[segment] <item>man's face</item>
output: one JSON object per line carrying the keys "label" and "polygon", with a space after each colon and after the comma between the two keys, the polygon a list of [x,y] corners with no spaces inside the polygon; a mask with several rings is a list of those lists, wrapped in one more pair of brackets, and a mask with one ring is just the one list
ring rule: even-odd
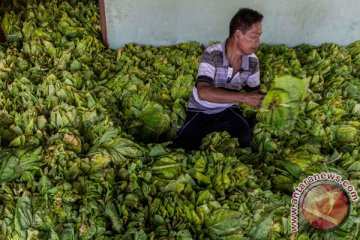
{"label": "man's face", "polygon": [[258,23],[253,24],[251,28],[245,33],[243,33],[239,30],[237,30],[236,39],[237,37],[238,42],[237,46],[240,51],[244,54],[249,55],[255,52],[255,51],[258,47],[260,44],[260,39],[262,32],[262,26],[261,22],[256,22]]}

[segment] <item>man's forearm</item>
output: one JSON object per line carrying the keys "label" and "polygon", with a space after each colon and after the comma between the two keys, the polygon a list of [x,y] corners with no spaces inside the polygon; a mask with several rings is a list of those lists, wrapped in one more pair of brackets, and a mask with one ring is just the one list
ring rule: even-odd
{"label": "man's forearm", "polygon": [[264,99],[264,94],[261,93],[257,91],[251,92],[237,92],[219,88],[216,88],[210,85],[206,84],[199,84],[197,87],[198,96],[200,100],[203,100],[211,102],[220,103],[230,103],[235,104],[244,103],[251,106],[256,107],[260,107],[263,97]]}
{"label": "man's forearm", "polygon": [[209,87],[204,87],[200,89],[198,89],[198,95],[199,99],[211,102],[222,103],[241,103],[246,102],[246,100],[249,94],[248,92],[237,92],[219,88],[208,86]]}

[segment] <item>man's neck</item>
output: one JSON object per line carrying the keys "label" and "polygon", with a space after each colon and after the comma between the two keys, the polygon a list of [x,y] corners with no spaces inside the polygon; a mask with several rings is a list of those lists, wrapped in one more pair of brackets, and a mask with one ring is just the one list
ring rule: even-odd
{"label": "man's neck", "polygon": [[225,45],[226,55],[230,66],[239,68],[241,64],[241,56],[244,55],[236,46],[235,44],[235,40],[232,38],[228,38]]}

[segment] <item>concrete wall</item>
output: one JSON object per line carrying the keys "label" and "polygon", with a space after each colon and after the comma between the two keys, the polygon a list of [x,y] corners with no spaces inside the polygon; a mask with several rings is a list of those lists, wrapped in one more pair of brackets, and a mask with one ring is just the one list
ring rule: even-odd
{"label": "concrete wall", "polygon": [[257,10],[264,15],[262,42],[273,44],[285,44],[289,46],[295,46],[302,43],[308,43],[314,45],[319,45],[325,42],[333,42],[341,45],[345,45],[360,39],[360,0],[354,0],[250,0],[227,0],[223,1],[207,0],[104,0],[105,5],[107,38],[110,48],[116,49],[127,43],[134,43],[154,45],[168,45],[193,40],[206,44],[211,40],[224,40],[228,34],[228,27],[230,19],[240,7],[249,7]]}

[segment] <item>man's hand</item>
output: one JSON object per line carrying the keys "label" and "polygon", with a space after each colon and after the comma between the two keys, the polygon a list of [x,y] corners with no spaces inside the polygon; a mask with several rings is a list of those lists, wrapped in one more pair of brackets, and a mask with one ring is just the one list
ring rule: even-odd
{"label": "man's hand", "polygon": [[254,91],[256,92],[252,92],[242,93],[243,97],[242,102],[249,105],[254,107],[259,108],[263,99],[265,96],[265,94],[258,91]]}

